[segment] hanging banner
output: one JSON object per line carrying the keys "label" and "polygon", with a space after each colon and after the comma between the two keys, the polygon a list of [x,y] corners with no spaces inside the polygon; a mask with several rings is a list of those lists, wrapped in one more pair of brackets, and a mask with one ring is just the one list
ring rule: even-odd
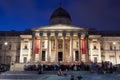
{"label": "hanging banner", "polygon": [[35,39],[35,42],[34,53],[37,54],[39,53],[39,40],[37,39]]}
{"label": "hanging banner", "polygon": [[82,39],[84,40],[81,40],[81,46],[82,54],[86,54],[86,40]]}

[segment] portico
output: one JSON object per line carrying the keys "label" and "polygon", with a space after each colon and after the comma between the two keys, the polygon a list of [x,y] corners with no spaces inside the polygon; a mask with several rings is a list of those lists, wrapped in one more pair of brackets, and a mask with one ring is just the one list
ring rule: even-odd
{"label": "portico", "polygon": [[49,26],[34,28],[33,31],[34,32],[33,35],[34,39],[33,37],[33,50],[34,58],[35,62],[48,63],[48,62],[51,63],[58,63],[58,61],[59,61],[64,64],[65,63],[73,63],[71,62],[77,63],[81,61],[87,62],[88,60],[86,59],[88,59],[86,55],[88,55],[87,50],[87,35],[86,37],[87,33],[87,29],[78,27],[65,25],[61,24],[56,24],[58,25],[53,25]]}

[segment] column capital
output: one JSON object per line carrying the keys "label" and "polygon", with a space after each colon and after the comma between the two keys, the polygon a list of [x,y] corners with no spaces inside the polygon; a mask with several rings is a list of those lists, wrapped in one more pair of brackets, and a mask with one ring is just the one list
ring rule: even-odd
{"label": "column capital", "polygon": [[42,36],[43,34],[44,33],[40,32],[39,35]]}
{"label": "column capital", "polygon": [[87,39],[89,37],[88,32],[86,32],[85,37]]}
{"label": "column capital", "polygon": [[77,35],[81,37],[81,33],[77,33],[79,34]]}
{"label": "column capital", "polygon": [[64,32],[62,32],[62,36],[65,37],[66,35],[66,33]]}
{"label": "column capital", "polygon": [[58,32],[55,32],[55,36],[57,37],[58,36]]}
{"label": "column capital", "polygon": [[37,32],[32,32],[32,36],[35,36],[35,33]]}
{"label": "column capital", "polygon": [[51,33],[49,32],[47,32],[47,36],[49,37]]}
{"label": "column capital", "polygon": [[73,32],[70,32],[70,36],[73,36]]}

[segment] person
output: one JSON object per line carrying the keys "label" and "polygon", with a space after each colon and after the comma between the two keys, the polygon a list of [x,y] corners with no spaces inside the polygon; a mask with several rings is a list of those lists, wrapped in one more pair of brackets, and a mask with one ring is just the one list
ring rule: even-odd
{"label": "person", "polygon": [[72,73],[71,78],[70,80],[74,80],[74,75]]}
{"label": "person", "polygon": [[57,73],[58,76],[62,76],[62,72],[60,68]]}

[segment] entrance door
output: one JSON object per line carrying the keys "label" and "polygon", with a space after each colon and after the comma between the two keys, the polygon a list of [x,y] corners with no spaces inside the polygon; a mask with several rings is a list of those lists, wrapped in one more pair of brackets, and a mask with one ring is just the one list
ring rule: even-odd
{"label": "entrance door", "polygon": [[75,61],[79,61],[79,55],[78,51],[75,51]]}
{"label": "entrance door", "polygon": [[94,57],[94,62],[97,63],[97,57]]}
{"label": "entrance door", "polygon": [[46,59],[45,55],[47,55],[45,53],[47,52],[43,51],[42,52],[42,61],[45,61]]}
{"label": "entrance door", "polygon": [[58,52],[58,61],[62,61],[63,59],[63,53],[62,52]]}
{"label": "entrance door", "polygon": [[24,57],[24,63],[28,62],[27,61],[27,57]]}

